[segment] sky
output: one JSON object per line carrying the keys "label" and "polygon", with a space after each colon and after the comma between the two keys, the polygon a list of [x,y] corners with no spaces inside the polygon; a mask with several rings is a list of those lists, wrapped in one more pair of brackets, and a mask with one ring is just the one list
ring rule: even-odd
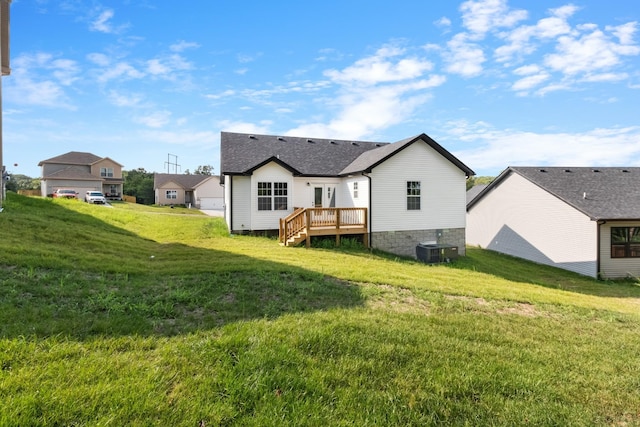
{"label": "sky", "polygon": [[2,78],[3,161],[11,173],[40,177],[39,162],[71,151],[82,151],[113,159],[127,170],[142,168],[150,172],[184,173],[209,164],[219,174],[220,131],[388,142],[426,133],[481,176],[495,176],[509,166],[640,166],[640,3],[627,0],[465,0],[325,0],[321,1],[208,0],[189,2],[158,0],[13,0],[11,7],[11,75]]}

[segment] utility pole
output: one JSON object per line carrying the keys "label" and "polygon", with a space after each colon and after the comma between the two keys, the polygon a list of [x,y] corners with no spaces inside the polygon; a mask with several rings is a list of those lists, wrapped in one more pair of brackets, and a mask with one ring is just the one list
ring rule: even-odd
{"label": "utility pole", "polygon": [[[9,13],[11,0],[0,0],[0,58],[1,76],[10,75],[9,52]],[[0,178],[0,213],[4,209],[5,189],[6,180],[5,179],[5,168],[3,160],[3,140],[2,117],[2,83],[0,77]]]}
{"label": "utility pole", "polygon": [[[180,166],[177,162],[177,155],[169,154],[168,155],[168,159],[166,163],[165,161],[165,164],[167,168],[167,173],[170,174],[170,169],[173,165],[174,169],[174,173],[177,174],[178,169]],[[171,160],[172,156],[174,160],[172,163]]]}

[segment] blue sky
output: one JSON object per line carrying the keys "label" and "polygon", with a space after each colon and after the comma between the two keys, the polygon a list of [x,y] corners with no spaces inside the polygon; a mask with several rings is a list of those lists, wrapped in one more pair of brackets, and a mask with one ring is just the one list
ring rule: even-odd
{"label": "blue sky", "polygon": [[118,161],[127,170],[143,167],[148,171],[167,172],[167,162],[178,161],[178,172],[193,171],[200,165],[212,165],[218,174],[220,131],[392,142],[426,132],[480,175],[496,175],[509,165],[604,166],[640,166],[640,121],[638,113],[640,89],[640,5],[628,0],[535,0],[493,0],[447,1],[403,0],[248,1],[214,0],[191,2],[160,0],[13,0],[11,7],[11,76],[3,77],[4,161],[10,172],[39,177],[38,162],[70,151],[86,151]]}

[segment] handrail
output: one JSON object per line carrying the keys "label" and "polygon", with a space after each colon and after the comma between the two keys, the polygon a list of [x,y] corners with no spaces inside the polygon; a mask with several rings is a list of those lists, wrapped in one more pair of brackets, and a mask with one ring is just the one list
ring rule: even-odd
{"label": "handrail", "polygon": [[366,208],[297,208],[293,213],[280,220],[280,226],[279,239],[282,244],[295,236],[315,230],[326,230],[328,235],[333,230],[339,232],[349,228],[367,229],[367,221]]}
{"label": "handrail", "polygon": [[280,219],[280,226],[279,239],[280,243],[284,243],[294,236],[306,229],[306,217],[304,208],[297,208],[290,214],[284,218]]}

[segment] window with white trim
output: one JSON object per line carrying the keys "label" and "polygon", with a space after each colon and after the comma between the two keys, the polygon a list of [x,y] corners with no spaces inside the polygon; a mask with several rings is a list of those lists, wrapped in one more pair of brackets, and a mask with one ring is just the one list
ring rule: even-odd
{"label": "window with white trim", "polygon": [[258,182],[257,206],[259,211],[280,210],[288,210],[288,184],[285,182]]}
{"label": "window with white trim", "polygon": [[103,177],[112,177],[114,176],[114,172],[113,168],[109,168],[103,167],[101,168],[100,169],[100,176]]}
{"label": "window with white trim", "polygon": [[353,182],[353,198],[356,199],[358,198],[358,182]]}
{"label": "window with white trim", "polygon": [[177,199],[177,190],[166,190],[166,199]]}
{"label": "window with white trim", "polygon": [[407,181],[407,210],[421,210],[421,181]]}

